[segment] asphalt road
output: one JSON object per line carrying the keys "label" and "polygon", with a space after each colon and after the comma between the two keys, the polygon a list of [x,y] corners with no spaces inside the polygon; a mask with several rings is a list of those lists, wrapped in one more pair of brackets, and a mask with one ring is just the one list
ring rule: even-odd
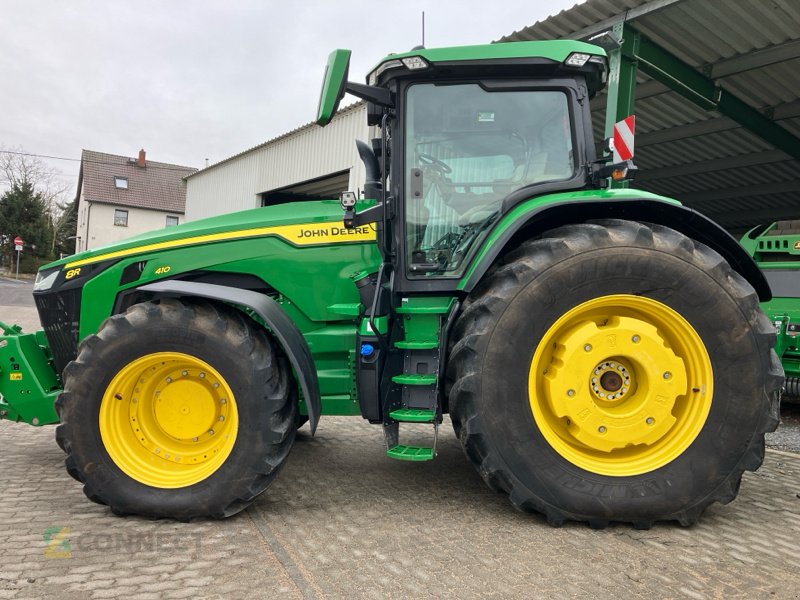
{"label": "asphalt road", "polygon": [[[8,277],[0,276],[0,306],[4,306],[33,307],[32,290],[33,285],[31,281],[25,280],[16,280]],[[1,316],[0,320],[4,320]]]}

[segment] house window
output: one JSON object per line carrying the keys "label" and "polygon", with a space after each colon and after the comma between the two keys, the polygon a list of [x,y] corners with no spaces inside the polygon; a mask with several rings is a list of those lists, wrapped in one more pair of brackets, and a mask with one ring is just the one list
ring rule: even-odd
{"label": "house window", "polygon": [[115,187],[118,189],[128,189],[128,178],[124,177],[115,176]]}
{"label": "house window", "polygon": [[179,217],[177,216],[167,215],[166,218],[166,227],[175,226],[179,225]]}
{"label": "house window", "polygon": [[128,227],[128,210],[120,209],[115,209],[114,216],[114,225],[119,226]]}

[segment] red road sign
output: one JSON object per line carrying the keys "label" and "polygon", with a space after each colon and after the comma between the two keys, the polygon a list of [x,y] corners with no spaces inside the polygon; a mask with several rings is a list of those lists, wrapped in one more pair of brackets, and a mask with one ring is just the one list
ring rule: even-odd
{"label": "red road sign", "polygon": [[614,156],[614,162],[620,162],[633,158],[634,152],[634,142],[635,120],[634,115],[631,115],[614,125],[613,134]]}
{"label": "red road sign", "polygon": [[23,240],[20,236],[16,236],[14,240],[14,244],[20,246],[24,244]]}

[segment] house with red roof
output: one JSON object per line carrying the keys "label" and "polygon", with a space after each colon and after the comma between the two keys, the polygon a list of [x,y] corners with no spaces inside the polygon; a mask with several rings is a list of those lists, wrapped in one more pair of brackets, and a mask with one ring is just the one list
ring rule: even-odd
{"label": "house with red roof", "polygon": [[177,225],[184,220],[186,197],[185,177],[195,172],[194,168],[147,160],[143,148],[135,158],[87,150],[83,150],[76,199],[78,203],[78,223],[76,239],[76,252],[95,248],[152,230]]}

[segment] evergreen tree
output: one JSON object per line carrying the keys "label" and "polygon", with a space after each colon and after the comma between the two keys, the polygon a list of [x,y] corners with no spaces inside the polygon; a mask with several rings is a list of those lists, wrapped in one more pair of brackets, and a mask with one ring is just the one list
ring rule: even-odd
{"label": "evergreen tree", "polygon": [[53,253],[55,258],[75,253],[76,243],[75,237],[77,233],[77,206],[74,200],[64,205],[58,204],[60,215],[54,222],[54,249]]}
{"label": "evergreen tree", "polygon": [[52,258],[52,250],[53,234],[46,200],[28,180],[14,185],[0,197],[0,254],[3,264],[10,268],[15,265],[16,257],[13,241],[16,235],[22,237],[25,244],[20,270],[28,271],[35,270],[39,265]]}

